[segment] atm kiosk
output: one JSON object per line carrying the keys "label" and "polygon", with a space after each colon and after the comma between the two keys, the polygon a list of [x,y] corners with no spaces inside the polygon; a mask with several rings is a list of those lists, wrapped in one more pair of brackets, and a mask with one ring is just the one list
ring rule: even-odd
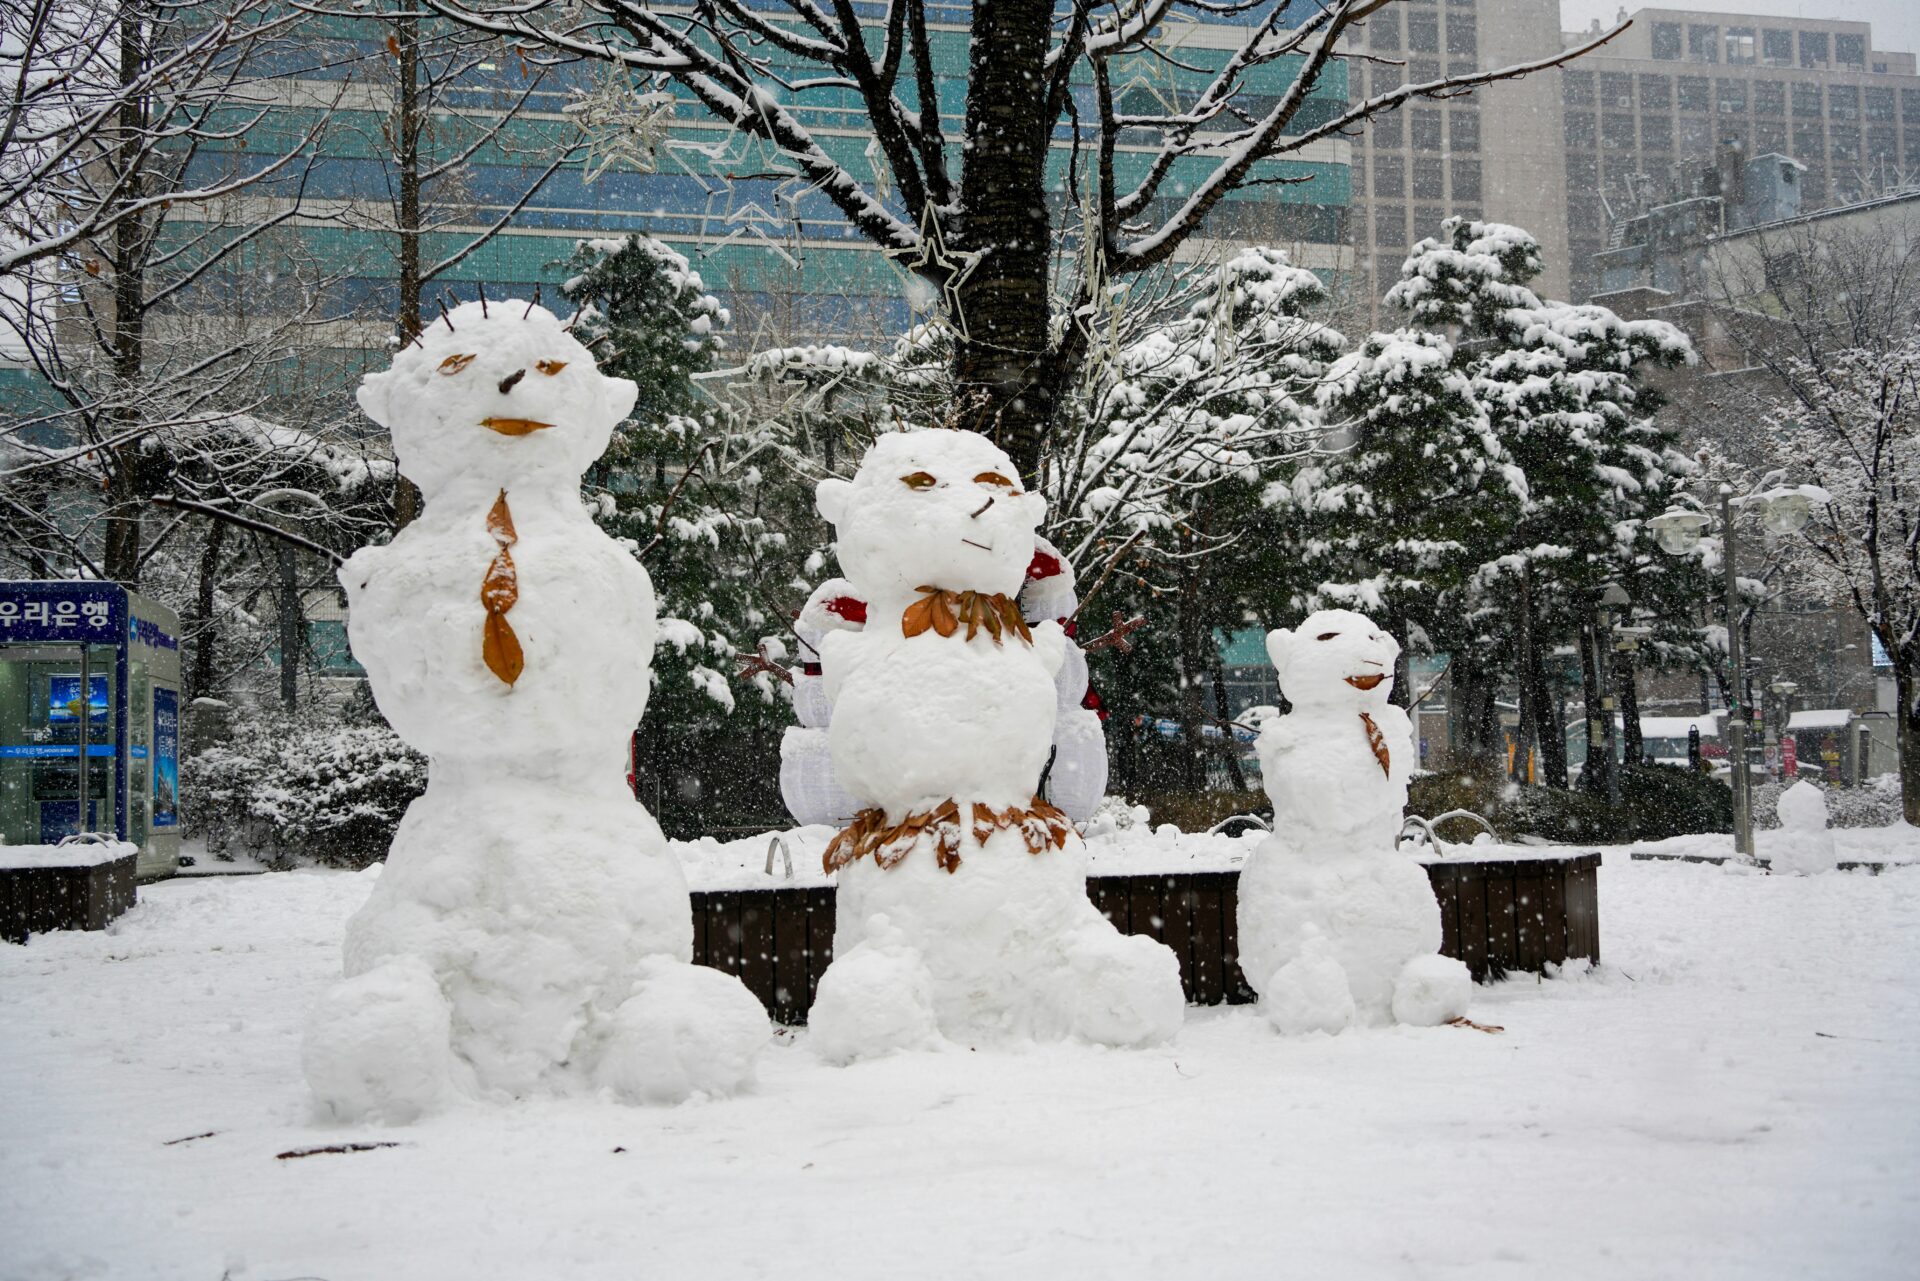
{"label": "atm kiosk", "polygon": [[45,845],[79,832],[108,834],[139,847],[137,874],[144,880],[173,873],[179,858],[180,655],[178,618],[170,609],[109,582],[0,582],[0,845]]}

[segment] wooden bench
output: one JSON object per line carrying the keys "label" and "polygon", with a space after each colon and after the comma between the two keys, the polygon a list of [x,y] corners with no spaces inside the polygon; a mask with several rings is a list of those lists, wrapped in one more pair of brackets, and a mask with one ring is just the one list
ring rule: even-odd
{"label": "wooden bench", "polygon": [[[1441,909],[1442,953],[1461,959],[1480,983],[1581,958],[1599,963],[1597,880],[1599,853],[1473,860],[1451,859],[1424,863]],[[833,887],[694,891],[694,961],[738,975],[779,1023],[803,1025],[820,978],[832,958],[835,904]],[[1146,935],[1169,946],[1178,958],[1188,1002],[1200,1005],[1249,1003],[1256,998],[1239,968],[1237,946],[1237,870],[1162,874],[1099,875],[1088,878],[1088,898],[1123,932]]]}
{"label": "wooden bench", "polygon": [[101,930],[134,905],[137,848],[129,843],[114,843],[0,847],[0,939],[13,943],[25,943],[30,935],[57,930]]}

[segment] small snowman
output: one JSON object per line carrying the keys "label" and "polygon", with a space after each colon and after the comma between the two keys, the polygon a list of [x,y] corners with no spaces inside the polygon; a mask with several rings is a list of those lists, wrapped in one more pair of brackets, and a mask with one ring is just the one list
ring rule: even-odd
{"label": "small snowman", "polygon": [[1185,1007],[1176,960],[1160,943],[1120,934],[1085,897],[1086,847],[1065,814],[1034,794],[1053,742],[1058,673],[1068,641],[1053,621],[1029,626],[1015,599],[1032,558],[1045,499],[1022,488],[1008,456],[971,431],[925,430],[884,435],[869,449],[852,481],[829,479],[817,488],[818,509],[835,526],[839,564],[867,612],[860,630],[828,630],[819,642],[832,711],[829,739],[837,779],[865,808],[827,849],[825,868],[838,874],[835,958],[823,976],[810,1017],[812,1043],[830,1061],[843,1061],[946,1039],[970,1045],[1074,1037],[1117,1046],[1163,1041],[1177,1029]]}
{"label": "small snowman", "polygon": [[310,1019],[303,1054],[307,1078],[325,1113],[402,1122],[452,1099],[602,1090],[627,1101],[666,1101],[742,1088],[770,1031],[763,1008],[735,977],[692,965],[689,896],[678,861],[623,781],[624,748],[647,703],[656,618],[650,580],[637,560],[595,526],[580,502],[579,481],[637,398],[633,382],[600,375],[589,352],[536,304],[463,304],[360,386],[360,407],[391,432],[399,466],[424,494],[425,512],[386,545],[362,548],[338,572],[350,604],[350,639],[381,709],[400,736],[430,757],[429,788],[408,810],[371,896],[346,928],[344,978],[327,993]]}
{"label": "small snowman", "polygon": [[1079,606],[1075,571],[1070,561],[1046,539],[1035,536],[1036,549],[1018,598],[1023,615],[1031,625],[1050,620],[1059,624],[1068,638],[1055,684],[1057,699],[1054,738],[1042,793],[1078,824],[1090,819],[1104,797],[1109,769],[1107,746],[1099,714],[1086,706],[1090,678],[1086,653],[1067,629]]}
{"label": "small snowman", "polygon": [[1838,865],[1834,839],[1828,828],[1827,804],[1822,789],[1801,778],[1781,793],[1777,806],[1781,832],[1767,842],[1775,848],[1769,862],[1769,871],[1806,874],[1833,870]]}
{"label": "small snowman", "polygon": [[836,780],[827,740],[833,709],[827,695],[820,657],[821,639],[832,630],[859,630],[865,619],[865,606],[844,579],[831,579],[819,585],[811,594],[793,624],[799,647],[790,676],[798,725],[787,729],[782,737],[780,781],[782,800],[799,824],[840,826],[852,819],[861,807]]}
{"label": "small snowman", "polygon": [[1388,702],[1399,645],[1364,616],[1344,609],[1313,613],[1296,629],[1271,631],[1266,645],[1292,713],[1265,722],[1258,745],[1266,789],[1274,805],[1273,833],[1254,850],[1240,876],[1238,918],[1241,967],[1270,1021],[1282,1032],[1337,1031],[1354,1024],[1438,1024],[1464,1017],[1471,990],[1470,975],[1459,961],[1437,955],[1442,935],[1438,905],[1423,868],[1396,849],[1413,757],[1411,725],[1404,710]]}

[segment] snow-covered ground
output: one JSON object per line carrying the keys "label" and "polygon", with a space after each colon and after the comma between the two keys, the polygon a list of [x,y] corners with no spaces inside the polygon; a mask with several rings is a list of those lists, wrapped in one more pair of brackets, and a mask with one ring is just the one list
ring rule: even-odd
{"label": "snow-covered ground", "polygon": [[[355,1278],[910,1277],[1911,1278],[1920,1232],[1920,868],[1796,878],[1694,864],[1633,862],[1614,850],[1601,873],[1604,966],[1594,973],[1480,989],[1473,1015],[1506,1031],[1379,1029],[1283,1041],[1249,1008],[1195,1010],[1171,1047],[1135,1053],[1063,1045],[1020,1053],[921,1053],[835,1070],[811,1056],[804,1032],[777,1039],[750,1095],[652,1111],[582,1100],[465,1108],[404,1129],[313,1125],[297,1055],[304,1010],[337,972],[342,924],[373,883],[365,874],[302,872],[160,883],[109,933],[50,936],[0,951],[0,1278]],[[398,1146],[281,1160],[280,1152],[355,1141]]]}

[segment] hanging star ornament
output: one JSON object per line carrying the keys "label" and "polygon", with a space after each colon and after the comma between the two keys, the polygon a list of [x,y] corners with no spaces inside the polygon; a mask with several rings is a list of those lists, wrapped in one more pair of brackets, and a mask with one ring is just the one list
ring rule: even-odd
{"label": "hanging star ornament", "polygon": [[660,154],[666,146],[674,115],[674,99],[670,92],[640,90],[616,68],[574,97],[563,109],[585,138],[582,166],[584,184],[590,185],[609,169],[618,168],[639,173],[657,172]]}
{"label": "hanging star ornament", "polygon": [[935,205],[929,202],[923,207],[918,243],[914,246],[885,250],[886,256],[905,277],[911,289],[915,282],[926,282],[929,276],[938,274],[944,323],[964,342],[970,339],[960,298],[961,289],[985,256],[985,250],[961,251],[948,249]]}

